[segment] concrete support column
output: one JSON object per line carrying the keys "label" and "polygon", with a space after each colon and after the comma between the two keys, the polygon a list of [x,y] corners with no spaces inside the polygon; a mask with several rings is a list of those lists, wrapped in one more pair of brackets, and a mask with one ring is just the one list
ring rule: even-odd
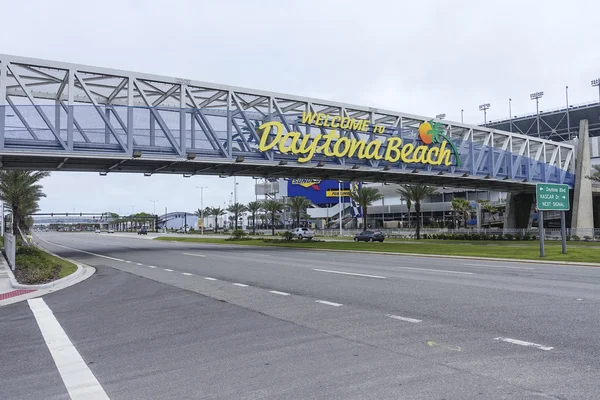
{"label": "concrete support column", "polygon": [[572,207],[573,211],[571,228],[573,229],[573,234],[581,237],[588,236],[593,236],[593,230],[594,226],[592,200],[592,185],[591,180],[585,177],[590,175],[591,166],[590,161],[589,134],[588,120],[580,120],[579,135],[577,145],[577,154],[575,166],[575,175],[576,179],[575,183],[573,203]]}
{"label": "concrete support column", "polygon": [[507,193],[506,206],[504,216],[504,233],[510,233],[507,231],[514,229],[524,229],[528,228],[533,203],[534,203],[534,194],[518,193]]}

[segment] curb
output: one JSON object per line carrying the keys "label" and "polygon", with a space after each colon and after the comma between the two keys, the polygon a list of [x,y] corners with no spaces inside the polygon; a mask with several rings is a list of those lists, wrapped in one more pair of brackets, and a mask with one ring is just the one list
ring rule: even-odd
{"label": "curb", "polygon": [[315,251],[346,252],[352,253],[371,254],[402,256],[413,256],[435,258],[463,259],[470,260],[499,261],[518,263],[545,264],[593,267],[600,267],[600,263],[568,262],[570,261],[552,261],[521,259],[494,258],[488,257],[463,256],[443,255],[424,254],[416,253],[406,253],[384,252],[377,251],[355,250],[322,249],[309,249]]}
{"label": "curb", "polygon": [[[16,279],[10,267],[6,266],[7,273],[12,287],[16,289],[29,289],[33,290],[50,289],[56,288],[58,286],[61,288],[66,287],[85,279],[81,279],[76,282],[71,282],[81,277],[86,271],[86,269],[93,268],[71,260],[69,260],[54,253],[32,242],[34,246],[45,252],[63,260],[73,263],[77,268],[77,270],[71,274],[67,276],[45,284],[30,285],[24,284],[20,284]],[[95,268],[93,271],[88,277],[95,273]],[[3,256],[2,258],[2,262],[6,263]]]}

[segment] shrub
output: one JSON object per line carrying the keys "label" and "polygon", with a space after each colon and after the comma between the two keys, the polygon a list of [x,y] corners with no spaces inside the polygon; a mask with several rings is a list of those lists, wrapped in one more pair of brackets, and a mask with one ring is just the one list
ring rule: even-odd
{"label": "shrub", "polygon": [[510,234],[506,234],[504,235],[506,239],[507,240],[512,241],[514,237],[514,235]]}
{"label": "shrub", "polygon": [[523,240],[526,240],[527,241],[531,239],[531,234],[528,232],[526,232],[523,236]]}
{"label": "shrub", "polygon": [[426,233],[422,235],[422,239],[429,239],[430,238],[428,234],[426,234]]}
{"label": "shrub", "polygon": [[291,231],[286,231],[282,233],[282,235],[285,241],[291,241],[293,239],[293,235]]}
{"label": "shrub", "polygon": [[593,238],[590,236],[586,236],[588,235],[584,236],[584,240],[587,241],[591,241]]}
{"label": "shrub", "polygon": [[580,239],[580,237],[576,235],[572,235],[572,240],[577,241],[581,240]]}
{"label": "shrub", "polygon": [[516,239],[514,240],[520,241],[523,237],[522,233],[521,232],[517,232],[519,233],[516,233],[514,238]]}
{"label": "shrub", "polygon": [[233,230],[231,233],[231,238],[239,239],[245,236],[246,236],[246,232],[240,229],[236,229],[238,230]]}

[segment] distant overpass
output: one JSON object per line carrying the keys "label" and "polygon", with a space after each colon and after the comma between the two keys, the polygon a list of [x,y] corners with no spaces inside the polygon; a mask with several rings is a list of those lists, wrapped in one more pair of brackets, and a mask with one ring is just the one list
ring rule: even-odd
{"label": "distant overpass", "polygon": [[[6,55],[0,55],[0,160],[4,169],[21,169],[98,172],[102,175],[117,172],[135,172],[150,176],[158,173],[179,174],[185,177],[210,174],[276,178],[280,177],[334,179],[346,181],[378,181],[396,183],[420,182],[435,185],[532,192],[536,182],[574,183],[575,152],[572,145],[486,127],[475,126],[403,113],[316,99],[169,77]],[[316,150],[306,162],[299,161],[301,149],[307,150],[314,139]],[[276,136],[276,129],[257,129],[273,121],[280,124],[282,137]],[[451,147],[453,153],[442,164],[442,157]],[[319,116],[315,119],[303,119],[306,113]],[[276,138],[280,144],[269,148]]]}

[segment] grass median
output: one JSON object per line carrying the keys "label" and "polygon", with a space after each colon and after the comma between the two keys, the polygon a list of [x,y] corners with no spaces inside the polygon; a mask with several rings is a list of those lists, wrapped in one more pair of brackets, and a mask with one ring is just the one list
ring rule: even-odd
{"label": "grass median", "polygon": [[77,266],[70,262],[57,257],[33,246],[22,246],[17,249],[16,256],[16,264],[15,277],[20,284],[44,284],[67,276],[73,273],[77,270]]}
{"label": "grass median", "polygon": [[485,243],[477,241],[468,242],[462,241],[435,241],[425,240],[419,241],[413,240],[409,243],[400,241],[379,243],[356,243],[351,241],[335,242],[294,241],[273,243],[266,243],[261,239],[239,240],[229,240],[214,238],[182,237],[159,237],[154,240],[219,244],[230,244],[260,246],[268,246],[331,250],[355,250],[371,252],[381,252],[415,254],[443,255],[536,260],[594,263],[600,263],[600,248],[593,246],[582,246],[576,247],[567,245],[568,254],[561,254],[561,243],[546,243],[546,257],[539,259],[539,243],[536,241],[516,243],[508,249],[509,243],[498,244],[493,242]]}

